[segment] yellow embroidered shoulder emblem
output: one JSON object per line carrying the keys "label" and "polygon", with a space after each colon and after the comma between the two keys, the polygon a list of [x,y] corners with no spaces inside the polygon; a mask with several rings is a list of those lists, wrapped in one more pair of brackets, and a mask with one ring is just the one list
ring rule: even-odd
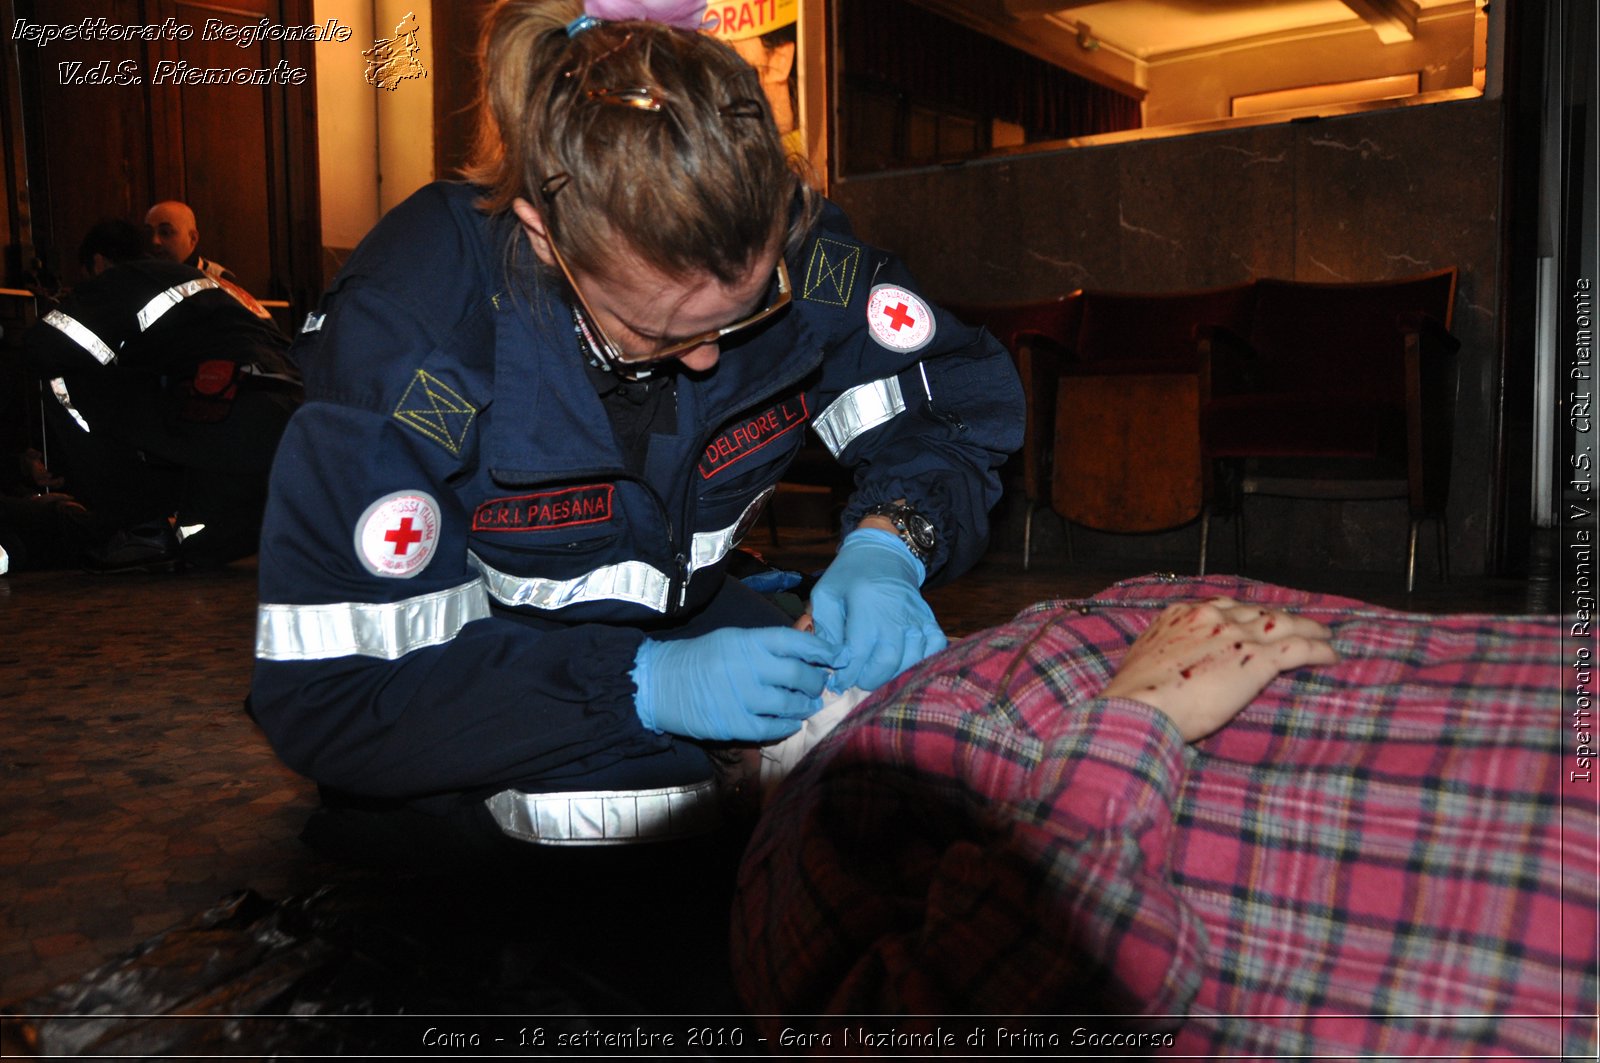
{"label": "yellow embroidered shoulder emblem", "polygon": [[477,410],[458,393],[431,374],[419,369],[394,410],[395,419],[439,443],[454,455],[459,455]]}
{"label": "yellow embroidered shoulder emblem", "polygon": [[861,247],[819,236],[813,245],[802,286],[801,298],[843,307],[849,305],[861,256]]}

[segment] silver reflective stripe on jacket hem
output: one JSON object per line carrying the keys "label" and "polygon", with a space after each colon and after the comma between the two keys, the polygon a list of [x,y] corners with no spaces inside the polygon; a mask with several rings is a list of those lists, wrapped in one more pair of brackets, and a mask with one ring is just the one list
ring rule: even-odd
{"label": "silver reflective stripe on jacket hem", "polygon": [[315,605],[261,604],[258,608],[256,658],[273,661],[308,661],[350,656],[364,656],[392,660],[418,649],[451,641],[467,623],[490,616],[490,605],[482,581],[474,581],[457,587],[391,603],[334,603]]}
{"label": "silver reflective stripe on jacket hem", "polygon": [[573,579],[559,580],[540,577],[520,577],[497,570],[469,550],[468,560],[482,575],[489,594],[507,606],[529,606],[552,610],[583,602],[612,599],[633,602],[664,613],[667,607],[671,579],[664,573],[645,562],[633,560],[600,567]]}
{"label": "silver reflective stripe on jacket hem", "polygon": [[153,298],[139,311],[138,318],[141,331],[147,330],[165,313],[184,299],[209,289],[215,289],[221,287],[217,281],[208,277],[187,281],[170,287]]}
{"label": "silver reflective stripe on jacket hem", "polygon": [[59,330],[83,349],[100,364],[107,365],[116,360],[116,355],[104,341],[87,326],[75,319],[57,310],[52,310],[42,319],[45,323]]}
{"label": "silver reflective stripe on jacket hem", "polygon": [[906,409],[898,378],[892,376],[853,387],[846,391],[818,415],[813,423],[813,430],[836,459],[852,441],[864,433],[886,422]]}
{"label": "silver reflective stripe on jacket hem", "polygon": [[[535,576],[521,577],[495,569],[473,552],[468,552],[469,563],[481,573],[491,597],[508,606],[529,606],[549,610],[600,600],[623,600],[665,613],[670,599],[671,576],[644,561],[633,560],[602,566],[567,581]],[[749,504],[734,524],[719,530],[695,533],[691,539],[687,574],[716,564],[730,551],[748,529],[763,502],[776,490],[769,486]]]}
{"label": "silver reflective stripe on jacket hem", "polygon": [[638,790],[606,790],[535,793],[507,790],[491,795],[484,803],[503,833],[520,840],[544,845],[590,845],[623,844],[674,839],[711,832],[722,823],[717,783],[709,779],[698,783]]}

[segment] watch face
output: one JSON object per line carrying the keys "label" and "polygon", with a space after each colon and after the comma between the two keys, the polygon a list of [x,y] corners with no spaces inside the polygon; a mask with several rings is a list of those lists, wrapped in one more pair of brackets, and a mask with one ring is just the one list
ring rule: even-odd
{"label": "watch face", "polygon": [[906,529],[918,547],[927,552],[932,552],[936,545],[937,537],[932,523],[921,514],[913,511],[905,514]]}
{"label": "watch face", "polygon": [[935,527],[929,519],[913,508],[902,504],[883,503],[866,509],[865,515],[877,515],[886,517],[893,523],[908,547],[924,561],[931,557],[937,546],[938,538]]}

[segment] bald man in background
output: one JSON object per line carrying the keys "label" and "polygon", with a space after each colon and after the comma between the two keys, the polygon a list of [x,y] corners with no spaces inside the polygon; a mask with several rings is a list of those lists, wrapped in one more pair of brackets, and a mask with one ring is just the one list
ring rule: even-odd
{"label": "bald man in background", "polygon": [[259,318],[265,321],[273,321],[270,311],[246,291],[235,275],[220,263],[201,257],[197,252],[198,234],[195,216],[191,208],[181,201],[170,200],[160,202],[151,207],[145,216],[145,228],[149,237],[152,256],[184,264],[201,271],[225,288]]}
{"label": "bald man in background", "polygon": [[237,278],[221,264],[201,257],[198,253],[198,234],[196,218],[191,208],[181,201],[170,200],[155,203],[145,215],[145,225],[151,236],[153,253],[158,257],[186,264],[201,270],[211,276],[237,284]]}

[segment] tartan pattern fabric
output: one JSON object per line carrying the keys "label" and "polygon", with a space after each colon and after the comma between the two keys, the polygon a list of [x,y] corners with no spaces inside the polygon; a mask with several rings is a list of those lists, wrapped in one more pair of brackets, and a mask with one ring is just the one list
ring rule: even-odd
{"label": "tartan pattern fabric", "polygon": [[[1229,577],[1148,578],[1122,583],[1090,600],[1043,603],[915,668],[868,701],[796,769],[765,813],[745,857],[735,911],[734,964],[746,1005],[757,1016],[831,1015],[1116,1015],[1134,1029],[1173,1031],[1176,1043],[1158,1054],[1241,1057],[1596,1056],[1597,812],[1595,784],[1570,781],[1560,619],[1411,615]],[[1170,602],[1220,596],[1293,610],[1330,625],[1340,663],[1283,674],[1217,735],[1188,747],[1165,716],[1137,702],[1095,698],[1131,642]]]}

